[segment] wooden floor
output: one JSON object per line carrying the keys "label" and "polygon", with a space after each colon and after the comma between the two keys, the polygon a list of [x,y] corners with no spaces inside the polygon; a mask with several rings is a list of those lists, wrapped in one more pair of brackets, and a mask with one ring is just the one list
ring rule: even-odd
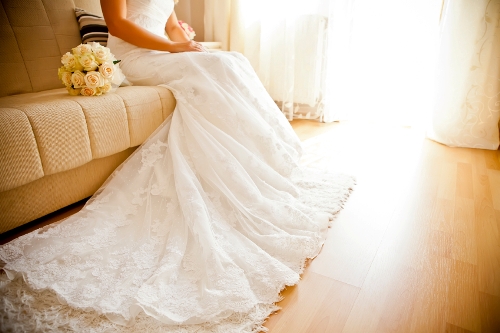
{"label": "wooden floor", "polygon": [[424,138],[422,133],[411,129],[376,125],[343,123],[323,124],[306,121],[293,121],[293,126],[300,137],[306,139],[320,132],[332,131],[329,136],[340,167],[357,177],[357,185],[351,197],[329,231],[329,236],[319,256],[312,261],[299,284],[284,291],[285,299],[279,304],[283,309],[269,319],[266,325],[272,333],[290,332],[329,333],[457,332],[500,333],[500,152],[473,149],[449,148]]}
{"label": "wooden floor", "polygon": [[[279,304],[283,309],[271,317],[266,324],[271,333],[387,333],[399,332],[412,333],[455,332],[500,333],[500,152],[458,148],[449,148],[424,138],[421,132],[406,128],[366,124],[344,123],[323,124],[310,121],[293,121],[293,127],[303,140],[328,131],[331,149],[335,154],[336,167],[356,176],[357,185],[345,207],[331,227],[328,238],[319,256],[310,263],[299,284],[284,291],[284,300]],[[45,225],[82,208],[77,206],[39,222]]]}

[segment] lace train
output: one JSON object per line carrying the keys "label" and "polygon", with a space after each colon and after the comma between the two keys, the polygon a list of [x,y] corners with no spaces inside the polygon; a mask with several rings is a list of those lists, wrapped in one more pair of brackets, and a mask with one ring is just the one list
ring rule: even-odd
{"label": "lace train", "polygon": [[[295,260],[294,274],[281,281],[273,281],[275,286],[274,290],[268,294],[267,302],[254,304],[243,312],[233,312],[228,316],[195,324],[172,325],[158,320],[147,311],[139,313],[126,327],[109,320],[110,318],[94,309],[71,306],[50,288],[36,290],[23,281],[28,277],[10,275],[13,280],[5,278],[0,283],[0,290],[2,297],[0,328],[2,332],[46,332],[50,331],[65,332],[137,332],[141,331],[152,332],[255,332],[268,331],[262,325],[268,316],[279,309],[274,303],[281,300],[279,293],[286,285],[293,285],[297,283],[305,265],[306,259],[315,257],[325,238],[321,237],[309,256]],[[334,214],[338,212],[347,198],[354,184],[354,180],[350,176],[340,175],[318,175],[316,170],[308,170],[308,176],[302,178],[298,177],[297,182],[308,188],[308,195],[304,197],[303,202],[323,211],[329,211]],[[39,231],[41,235],[50,231],[55,226],[48,226]],[[311,180],[311,172],[316,175],[315,180]],[[287,247],[283,249],[294,249]]]}

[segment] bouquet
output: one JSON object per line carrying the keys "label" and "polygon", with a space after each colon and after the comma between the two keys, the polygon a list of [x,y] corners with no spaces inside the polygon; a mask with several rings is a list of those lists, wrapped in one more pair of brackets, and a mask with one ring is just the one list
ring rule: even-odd
{"label": "bouquet", "polygon": [[109,48],[103,46],[95,42],[87,44],[81,44],[62,56],[61,63],[64,65],[58,69],[58,75],[62,82],[66,87],[70,95],[97,96],[107,92],[120,85],[125,78],[118,64],[121,60],[116,60]]}
{"label": "bouquet", "polygon": [[181,20],[178,21],[178,22],[181,27],[186,33],[188,37],[188,38],[192,40],[196,35],[196,34],[193,28],[186,23]]}

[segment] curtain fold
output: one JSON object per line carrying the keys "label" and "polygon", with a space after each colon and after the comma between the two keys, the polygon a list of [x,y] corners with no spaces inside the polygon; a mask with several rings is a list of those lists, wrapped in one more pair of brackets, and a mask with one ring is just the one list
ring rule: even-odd
{"label": "curtain fold", "polygon": [[[325,122],[340,120],[380,121],[412,126],[422,113],[430,114],[431,77],[433,32],[438,25],[440,3],[434,0],[379,0],[315,0],[307,1],[287,0],[205,0],[208,6],[214,8],[219,3],[224,13],[228,12],[230,19],[213,20],[217,17],[215,10],[208,12],[206,24],[213,30],[205,38],[223,42],[227,50],[239,51],[249,59],[268,91],[289,119],[298,118],[315,119]],[[217,34],[217,30],[226,32]]]}
{"label": "curtain fold", "polygon": [[249,60],[268,91],[290,121],[295,118],[315,119],[325,122],[340,120],[358,120],[428,128],[428,137],[451,146],[497,149],[499,145],[500,81],[500,0],[449,0],[444,2],[432,0],[315,0],[305,1],[287,0],[205,0],[205,41],[221,41],[224,49],[243,53]]}
{"label": "curtain fold", "polygon": [[326,80],[327,92],[326,109],[330,110],[327,114],[332,119],[357,121],[422,127],[432,108],[432,86],[437,32],[439,20],[440,3],[435,0],[332,0],[329,18],[327,76]]}
{"label": "curtain fold", "polygon": [[446,2],[442,13],[440,50],[437,71],[437,91],[435,105],[428,134],[429,138],[450,146],[468,147],[490,149],[496,150],[499,145],[500,79],[500,0],[455,0]]}
{"label": "curtain fold", "polygon": [[330,3],[329,10],[329,17],[326,47],[326,53],[324,69],[325,82],[324,83],[325,97],[323,101],[324,113],[324,122],[331,122],[347,118],[346,115],[353,99],[352,92],[349,91],[353,85],[354,80],[351,60],[353,54],[352,43],[355,1],[349,0],[337,0]]}
{"label": "curtain fold", "polygon": [[[204,40],[208,42],[212,41],[221,42],[221,46],[223,50],[229,50],[229,42],[231,27],[231,7],[240,0],[204,0]],[[233,17],[233,23],[238,17]]]}
{"label": "curtain fold", "polygon": [[323,98],[325,97],[325,72],[326,36],[329,8],[328,0],[293,1],[287,0],[205,0],[206,13],[205,22],[205,40],[221,41],[224,50],[239,51],[247,57],[270,94],[280,107],[288,119],[305,118],[323,120],[324,116]]}

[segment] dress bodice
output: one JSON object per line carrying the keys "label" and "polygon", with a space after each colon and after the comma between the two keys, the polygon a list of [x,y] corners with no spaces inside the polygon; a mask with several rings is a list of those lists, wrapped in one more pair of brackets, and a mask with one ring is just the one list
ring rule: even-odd
{"label": "dress bodice", "polygon": [[[174,0],[127,0],[127,19],[137,24],[150,32],[160,36],[165,37],[165,25],[174,8]],[[127,53],[128,54],[144,50],[110,34],[109,36],[107,45],[118,59],[123,59]]]}
{"label": "dress bodice", "polygon": [[157,35],[164,36],[166,22],[173,10],[174,4],[174,0],[127,0],[127,18],[140,26]]}

